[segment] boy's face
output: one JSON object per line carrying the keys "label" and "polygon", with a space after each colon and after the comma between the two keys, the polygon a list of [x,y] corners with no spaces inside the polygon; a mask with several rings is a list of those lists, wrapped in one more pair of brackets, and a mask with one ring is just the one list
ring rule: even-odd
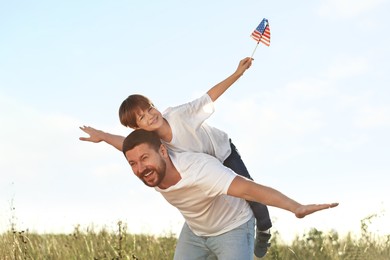
{"label": "boy's face", "polygon": [[136,115],[136,122],[139,129],[142,129],[148,131],[153,131],[157,130],[161,127],[163,123],[163,119],[162,115],[157,109],[152,106],[148,107],[150,108],[144,110],[140,109],[135,115]]}

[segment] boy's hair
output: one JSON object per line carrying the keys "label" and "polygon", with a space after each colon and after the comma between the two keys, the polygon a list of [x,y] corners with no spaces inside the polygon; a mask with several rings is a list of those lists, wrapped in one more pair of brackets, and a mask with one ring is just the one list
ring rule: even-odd
{"label": "boy's hair", "polygon": [[124,139],[123,143],[122,150],[124,154],[128,151],[131,150],[137,146],[141,144],[148,144],[153,150],[158,151],[162,143],[160,139],[156,133],[154,132],[147,131],[142,129],[137,129],[133,131]]}
{"label": "boy's hair", "polygon": [[127,97],[122,103],[119,109],[119,116],[121,124],[127,127],[133,128],[134,129],[138,127],[137,123],[136,122],[137,114],[140,110],[144,110],[148,109],[152,106],[154,106],[152,102],[146,97],[142,95],[136,94]]}

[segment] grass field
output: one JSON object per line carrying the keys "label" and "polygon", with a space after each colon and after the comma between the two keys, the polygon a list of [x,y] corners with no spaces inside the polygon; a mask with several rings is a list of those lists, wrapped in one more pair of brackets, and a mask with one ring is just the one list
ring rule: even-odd
{"label": "grass field", "polygon": [[[118,221],[118,228],[114,231],[101,230],[98,232],[88,229],[82,231],[78,225],[72,234],[39,234],[22,231],[11,230],[0,235],[0,260],[6,260],[32,259],[57,260],[111,259],[140,259],[154,260],[173,259],[176,238],[174,234],[163,237],[156,237],[149,235],[134,235],[126,233],[126,225]],[[265,259],[285,259],[320,260],[324,259],[373,260],[390,260],[390,235],[380,237],[367,231],[373,215],[361,221],[361,237],[354,237],[349,234],[341,238],[336,231],[324,232],[313,228],[305,234],[299,235],[288,245],[281,243],[280,234],[273,232],[271,246]]]}

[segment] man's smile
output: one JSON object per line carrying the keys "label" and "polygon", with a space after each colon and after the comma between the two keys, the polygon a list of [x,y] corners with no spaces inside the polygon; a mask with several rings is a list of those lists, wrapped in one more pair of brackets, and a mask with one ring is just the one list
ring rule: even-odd
{"label": "man's smile", "polygon": [[147,177],[153,173],[153,171],[151,170],[143,174],[143,177]]}

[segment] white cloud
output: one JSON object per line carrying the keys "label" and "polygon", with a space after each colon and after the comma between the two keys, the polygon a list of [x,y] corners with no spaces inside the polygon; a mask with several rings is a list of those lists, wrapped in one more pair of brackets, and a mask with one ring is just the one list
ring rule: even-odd
{"label": "white cloud", "polygon": [[364,128],[368,128],[386,126],[390,126],[390,106],[373,106],[365,105],[359,109],[359,114],[355,120],[355,122],[356,126]]}
{"label": "white cloud", "polygon": [[286,86],[284,95],[288,98],[301,99],[316,99],[326,97],[334,94],[334,90],[331,87],[328,82],[322,79],[316,78],[304,78],[290,83]]}
{"label": "white cloud", "polygon": [[319,13],[320,15],[327,16],[350,17],[358,16],[359,15],[375,8],[384,2],[384,0],[369,0],[371,1],[363,0],[328,0],[322,2],[324,3],[320,6]]}
{"label": "white cloud", "polygon": [[348,78],[364,74],[368,71],[369,66],[367,61],[365,59],[361,58],[349,58],[351,59],[343,58],[345,59],[340,59],[336,61],[334,65],[331,66],[326,73],[327,77],[334,80],[335,79]]}
{"label": "white cloud", "polygon": [[370,138],[366,135],[358,135],[354,134],[356,135],[345,137],[346,136],[334,137],[327,136],[321,138],[321,142],[323,146],[332,148],[333,150],[342,151],[353,151],[366,144],[370,141]]}
{"label": "white cloud", "polygon": [[[65,114],[53,113],[49,111],[39,111],[32,107],[1,95],[0,98],[0,109],[9,113],[2,113],[0,119],[1,125],[7,127],[0,127],[0,157],[6,160],[1,160],[0,166],[3,172],[11,172],[20,177],[33,176],[36,172],[40,172],[45,168],[46,172],[49,168],[64,165],[71,167],[72,164],[76,165],[80,163],[84,165],[83,161],[87,161],[91,158],[103,158],[108,155],[107,160],[109,162],[109,156],[112,155],[120,157],[120,153],[115,149],[102,142],[101,144],[84,143],[78,140],[78,137],[86,135],[78,127],[82,125],[78,119]],[[110,132],[112,128],[116,134],[120,129],[124,134],[127,130],[124,128],[103,126]],[[108,168],[114,172],[119,171],[113,162]],[[108,169],[97,169],[98,174]]]}

